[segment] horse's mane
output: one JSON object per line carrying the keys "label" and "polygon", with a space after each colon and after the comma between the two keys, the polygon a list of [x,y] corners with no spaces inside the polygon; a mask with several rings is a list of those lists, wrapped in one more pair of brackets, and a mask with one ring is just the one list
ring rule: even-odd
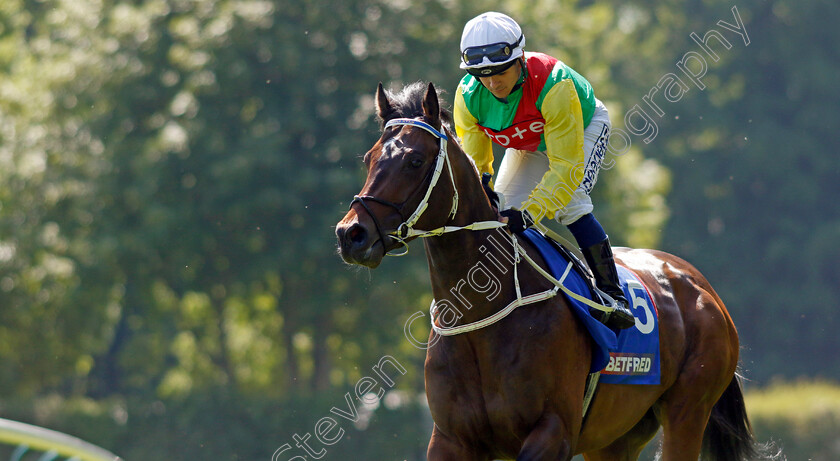
{"label": "horse's mane", "polygon": [[[393,116],[396,117],[412,118],[424,115],[423,107],[422,107],[427,87],[425,83],[419,81],[407,85],[398,93],[386,90],[387,95],[391,106],[394,111]],[[436,88],[441,114],[441,122],[450,132],[454,137],[455,142],[460,145],[460,141],[455,133],[452,113],[446,106],[442,96],[446,91]],[[465,155],[475,171],[477,176],[480,176],[479,171],[472,157],[468,155]],[[380,118],[380,128],[384,128],[385,121]]]}
{"label": "horse's mane", "polygon": [[[407,85],[398,93],[386,90],[390,103],[395,112],[396,117],[413,118],[423,115],[423,101],[427,88],[427,84],[419,81]],[[441,121],[448,129],[452,129],[453,122],[451,111],[446,108],[445,102],[442,97],[444,90],[436,89],[441,110]],[[384,120],[380,120],[384,128]]]}

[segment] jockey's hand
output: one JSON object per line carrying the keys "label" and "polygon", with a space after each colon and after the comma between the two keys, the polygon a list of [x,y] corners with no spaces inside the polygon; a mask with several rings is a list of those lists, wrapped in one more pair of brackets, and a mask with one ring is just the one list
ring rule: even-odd
{"label": "jockey's hand", "polygon": [[534,224],[533,219],[527,210],[518,210],[514,208],[509,208],[500,213],[501,217],[500,221],[507,223],[508,227],[512,232],[517,233],[523,232]]}
{"label": "jockey's hand", "polygon": [[493,190],[489,183],[492,177],[489,173],[483,173],[481,182],[484,190],[491,204],[494,208],[497,214],[499,213],[500,209],[500,198],[498,193]]}

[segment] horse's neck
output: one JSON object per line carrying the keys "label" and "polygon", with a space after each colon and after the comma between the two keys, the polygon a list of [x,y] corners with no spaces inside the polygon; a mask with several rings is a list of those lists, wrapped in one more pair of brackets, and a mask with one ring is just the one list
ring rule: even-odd
{"label": "horse's neck", "polygon": [[481,231],[461,231],[426,240],[426,247],[433,293],[439,308],[448,307],[461,318],[456,324],[470,323],[487,317],[500,310],[515,298],[513,278],[515,258],[510,236],[504,229]]}
{"label": "horse's neck", "polygon": [[[488,316],[505,306],[514,297],[513,278],[514,255],[511,237],[504,228],[478,231],[462,230],[426,239],[425,243],[434,297],[439,306],[443,303],[456,309],[463,316],[458,324],[471,322]],[[496,221],[495,211],[487,205],[482,186],[475,176],[473,168],[463,153],[458,153],[464,157],[452,156],[460,163],[456,168],[456,181],[460,196],[458,212],[450,224],[462,226],[481,221]]]}

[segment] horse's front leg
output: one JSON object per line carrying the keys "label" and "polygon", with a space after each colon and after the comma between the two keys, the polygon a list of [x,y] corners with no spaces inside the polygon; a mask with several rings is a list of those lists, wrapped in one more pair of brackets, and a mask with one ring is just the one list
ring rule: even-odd
{"label": "horse's front leg", "polygon": [[435,424],[427,452],[427,461],[484,461],[487,457],[482,457],[478,454],[468,447],[464,447],[455,440],[441,432],[439,428]]}
{"label": "horse's front leg", "polygon": [[557,414],[546,414],[540,419],[535,427],[526,438],[515,461],[570,461],[573,455],[572,444],[572,434],[569,428]]}

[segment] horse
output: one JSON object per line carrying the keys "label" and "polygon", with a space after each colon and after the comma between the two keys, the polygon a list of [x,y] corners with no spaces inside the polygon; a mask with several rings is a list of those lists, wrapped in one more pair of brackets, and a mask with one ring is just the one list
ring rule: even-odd
{"label": "horse", "polygon": [[[702,454],[718,461],[750,460],[762,452],[750,429],[737,368],[740,342],[733,321],[718,294],[696,268],[674,255],[654,250],[616,248],[617,262],[637,275],[651,293],[659,314],[661,380],[658,385],[600,384],[584,418],[583,400],[594,344],[563,296],[551,297],[513,310],[496,323],[481,324],[517,297],[550,289],[552,283],[527,264],[509,271],[502,257],[490,261],[487,250],[501,233],[516,237],[501,227],[475,166],[452,135],[450,112],[444,110],[434,85],[417,82],[396,93],[378,86],[374,104],[383,130],[380,138],[364,156],[367,180],[336,229],[339,253],[346,263],[376,268],[387,255],[407,251],[407,243],[423,237],[435,300],[458,299],[438,310],[435,325],[479,325],[462,334],[441,336],[431,331],[424,368],[427,399],[434,423],[426,457],[432,461],[514,459],[519,461],[568,460],[581,453],[587,461],[635,460],[662,426],[661,459],[665,461],[696,460]],[[499,284],[475,274],[478,266],[499,268]],[[507,251],[515,251],[515,239],[506,242]],[[521,242],[522,252],[533,253],[526,242]],[[474,283],[465,284],[465,277],[472,271]],[[533,255],[538,266],[544,263],[539,255]]]}

